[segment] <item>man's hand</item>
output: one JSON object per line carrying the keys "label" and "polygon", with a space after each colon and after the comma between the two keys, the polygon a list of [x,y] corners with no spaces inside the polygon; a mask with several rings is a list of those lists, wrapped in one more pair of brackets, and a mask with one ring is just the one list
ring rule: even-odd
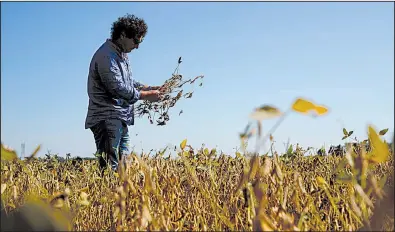
{"label": "man's hand", "polygon": [[156,90],[151,90],[147,91],[140,91],[140,100],[147,100],[152,102],[156,102],[160,100],[161,95],[160,91]]}
{"label": "man's hand", "polygon": [[161,88],[164,86],[151,86],[145,85],[141,87],[141,91],[144,91],[157,90],[161,91]]}
{"label": "man's hand", "polygon": [[163,87],[161,86],[151,86],[151,89],[154,90],[159,90]]}

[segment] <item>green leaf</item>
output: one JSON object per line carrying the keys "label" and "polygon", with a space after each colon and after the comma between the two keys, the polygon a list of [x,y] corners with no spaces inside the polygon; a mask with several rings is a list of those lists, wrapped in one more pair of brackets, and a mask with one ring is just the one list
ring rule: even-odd
{"label": "green leaf", "polygon": [[187,157],[190,157],[190,153],[187,151],[183,151],[185,152],[182,152],[181,156],[189,158]]}
{"label": "green leaf", "polygon": [[1,160],[9,160],[7,161],[18,159],[18,157],[15,151],[6,147],[2,144],[1,147]]}
{"label": "green leaf", "polygon": [[348,132],[348,137],[352,135],[353,133],[353,131],[349,131],[351,132]]}
{"label": "green leaf", "polygon": [[221,165],[217,162],[212,162],[212,164],[211,162],[212,166],[213,166],[217,167]]}
{"label": "green leaf", "polygon": [[340,173],[340,174],[336,176],[336,180],[342,183],[351,183],[352,181],[352,177],[351,175],[344,172]]}
{"label": "green leaf", "polygon": [[343,134],[346,136],[348,136],[348,133],[346,129],[344,127],[343,130]]}
{"label": "green leaf", "polygon": [[33,152],[30,156],[29,159],[34,158],[37,154],[40,149],[41,149],[41,145],[38,145],[38,146]]}
{"label": "green leaf", "polygon": [[343,140],[347,138],[348,138],[347,134],[346,136],[343,136],[342,139]]}
{"label": "green leaf", "polygon": [[281,116],[282,114],[282,112],[277,108],[273,106],[269,105],[264,105],[260,107],[254,110],[254,111],[251,115],[250,113],[250,118],[260,121],[262,120],[269,119]]}
{"label": "green leaf", "polygon": [[385,135],[388,131],[388,128],[384,129],[379,132],[380,137],[381,136]]}
{"label": "green leaf", "polygon": [[213,148],[210,153],[210,156],[212,156],[216,153],[216,149],[214,148]]}
{"label": "green leaf", "polygon": [[236,158],[241,159],[242,157],[242,155],[238,152],[236,152]]}
{"label": "green leaf", "polygon": [[168,148],[169,147],[165,147],[163,151],[160,152],[160,156],[163,156],[167,150]]}
{"label": "green leaf", "polygon": [[287,155],[290,155],[293,151],[293,147],[291,144],[288,148],[287,153]]}

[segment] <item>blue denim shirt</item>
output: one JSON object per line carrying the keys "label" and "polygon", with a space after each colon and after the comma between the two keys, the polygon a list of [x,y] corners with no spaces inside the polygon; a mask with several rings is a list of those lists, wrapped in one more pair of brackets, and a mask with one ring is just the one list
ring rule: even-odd
{"label": "blue denim shirt", "polygon": [[85,130],[93,126],[101,120],[112,119],[119,119],[123,121],[128,125],[134,125],[134,104],[140,99],[140,92],[136,89],[141,87],[142,84],[132,79],[132,73],[127,54],[121,52],[117,46],[108,39],[94,54],[90,64],[87,87],[87,90],[89,98],[89,103],[87,115],[85,123]]}

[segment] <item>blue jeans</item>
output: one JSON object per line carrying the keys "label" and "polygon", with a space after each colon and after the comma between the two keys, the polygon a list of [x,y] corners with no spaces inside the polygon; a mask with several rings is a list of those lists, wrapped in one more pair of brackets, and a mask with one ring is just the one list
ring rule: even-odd
{"label": "blue jeans", "polygon": [[128,127],[123,121],[116,119],[109,119],[101,121],[97,124],[92,127],[91,130],[93,133],[99,158],[99,165],[102,170],[109,164],[112,170],[117,171],[119,164],[123,157],[129,155],[128,143],[129,141]]}

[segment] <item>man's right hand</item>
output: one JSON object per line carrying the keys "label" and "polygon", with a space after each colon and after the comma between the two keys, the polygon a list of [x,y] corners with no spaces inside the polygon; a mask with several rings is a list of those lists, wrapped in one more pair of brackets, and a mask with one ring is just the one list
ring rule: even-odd
{"label": "man's right hand", "polygon": [[140,100],[147,100],[152,102],[156,102],[160,100],[160,96],[161,92],[157,90],[152,90],[148,91],[140,91]]}

